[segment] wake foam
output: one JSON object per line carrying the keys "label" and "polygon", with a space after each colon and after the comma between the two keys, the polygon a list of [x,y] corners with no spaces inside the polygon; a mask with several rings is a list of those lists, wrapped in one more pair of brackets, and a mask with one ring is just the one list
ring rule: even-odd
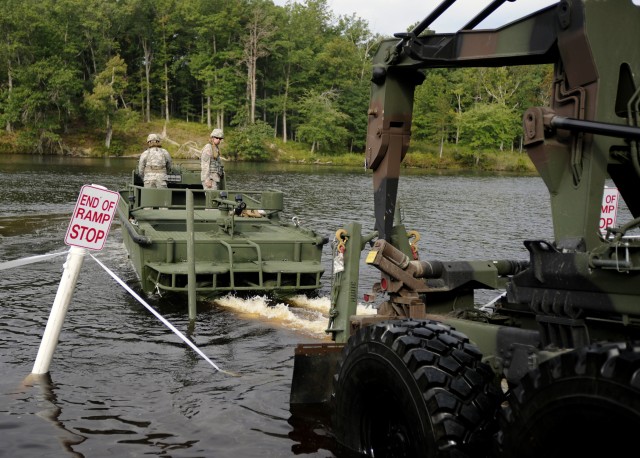
{"label": "wake foam", "polygon": [[[280,302],[275,302],[266,296],[240,297],[229,294],[213,302],[236,313],[244,318],[266,320],[275,325],[295,330],[302,333],[307,334],[319,339],[330,340],[330,335],[325,332],[328,325],[328,317],[331,304],[328,297],[316,297],[310,298],[304,295],[297,295],[289,298],[288,303]],[[376,310],[369,306],[358,304],[357,309],[357,314],[375,314]]]}

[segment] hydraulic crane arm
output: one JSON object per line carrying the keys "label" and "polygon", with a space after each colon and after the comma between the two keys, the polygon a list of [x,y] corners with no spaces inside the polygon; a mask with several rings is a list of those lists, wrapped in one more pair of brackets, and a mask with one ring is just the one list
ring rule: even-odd
{"label": "hydraulic crane arm", "polygon": [[[587,2],[564,0],[497,29],[477,30],[472,29],[505,1],[496,0],[455,34],[421,34],[456,0],[446,0],[411,32],[396,34],[396,38],[383,41],[374,58],[367,135],[366,164],[373,172],[376,229],[381,239],[390,240],[397,195],[400,165],[409,148],[415,87],[423,82],[425,68],[484,67],[548,64],[555,64],[555,78],[550,109],[555,117],[636,126],[638,104],[632,69],[627,62],[637,62],[633,48],[619,54],[623,60],[614,62],[605,48],[592,45],[619,39],[620,46],[637,38],[638,8],[629,0],[613,0],[605,2]],[[598,243],[599,200],[607,177],[611,176],[634,214],[640,207],[629,182],[637,180],[640,167],[627,167],[619,164],[620,156],[631,163],[638,163],[638,150],[623,143],[612,148],[617,140],[609,137],[596,137],[587,131],[570,137],[561,128],[551,134],[545,131],[524,133],[528,152],[550,191],[557,240],[581,240],[589,247]],[[565,217],[567,202],[572,202],[572,218]],[[615,159],[609,150],[623,150],[628,149]],[[620,21],[620,27],[613,29],[607,25],[613,20]],[[561,212],[569,224],[556,222]],[[602,87],[600,81],[619,82]],[[563,179],[565,171],[574,179]]]}

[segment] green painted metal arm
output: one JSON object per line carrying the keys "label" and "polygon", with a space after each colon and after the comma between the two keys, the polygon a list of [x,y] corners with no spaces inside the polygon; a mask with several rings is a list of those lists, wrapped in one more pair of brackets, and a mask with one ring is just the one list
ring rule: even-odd
{"label": "green painted metal arm", "polygon": [[[334,254],[334,265],[332,281],[331,304],[329,324],[327,331],[332,334],[332,340],[338,343],[346,343],[350,335],[350,317],[356,314],[359,284],[359,269],[361,253],[366,243],[378,236],[377,231],[365,236],[361,235],[361,227],[359,223],[354,222],[347,225],[336,233],[343,235]],[[343,246],[344,250],[339,249]]]}

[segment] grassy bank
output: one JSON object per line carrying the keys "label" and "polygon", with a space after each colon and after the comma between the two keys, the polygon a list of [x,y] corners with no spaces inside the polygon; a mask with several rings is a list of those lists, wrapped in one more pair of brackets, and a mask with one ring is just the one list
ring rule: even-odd
{"label": "grassy bank", "polygon": [[[445,145],[441,152],[438,145],[434,145],[424,142],[413,142],[403,162],[403,167],[439,170],[478,170],[527,173],[536,171],[526,153],[518,151],[478,151],[455,145]],[[78,156],[100,157],[104,156],[131,157],[139,156],[146,147],[146,138],[149,133],[163,134],[164,120],[154,120],[149,123],[138,123],[126,130],[115,130],[109,150],[105,146],[105,133],[101,130],[85,126],[73,126],[68,133],[61,134],[58,142],[53,145],[51,153]],[[291,141],[285,143],[279,138],[270,139],[265,146],[270,161],[356,167],[364,167],[364,153],[311,153],[309,145]],[[196,158],[207,141],[210,130],[205,124],[175,120],[167,125],[165,138],[163,145],[175,159]],[[19,134],[3,132],[0,135],[0,153],[31,153]],[[233,160],[237,160],[227,141],[222,144],[222,155]],[[233,139],[234,128],[225,128],[226,139]]]}

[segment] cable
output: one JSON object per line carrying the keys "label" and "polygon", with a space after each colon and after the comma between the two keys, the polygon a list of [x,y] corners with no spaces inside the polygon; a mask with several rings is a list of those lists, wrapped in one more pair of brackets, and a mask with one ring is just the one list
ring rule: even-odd
{"label": "cable", "polygon": [[45,260],[62,255],[65,255],[69,252],[66,250],[62,252],[49,253],[42,255],[37,255],[25,258],[0,263],[0,270],[3,270],[22,266],[38,262]]}
{"label": "cable", "polygon": [[153,308],[148,304],[122,280],[92,254],[90,255],[108,274],[128,292],[139,302],[153,314],[166,326],[171,330],[204,359],[218,371],[233,376],[240,376],[238,374],[221,369],[213,362],[191,341]]}

